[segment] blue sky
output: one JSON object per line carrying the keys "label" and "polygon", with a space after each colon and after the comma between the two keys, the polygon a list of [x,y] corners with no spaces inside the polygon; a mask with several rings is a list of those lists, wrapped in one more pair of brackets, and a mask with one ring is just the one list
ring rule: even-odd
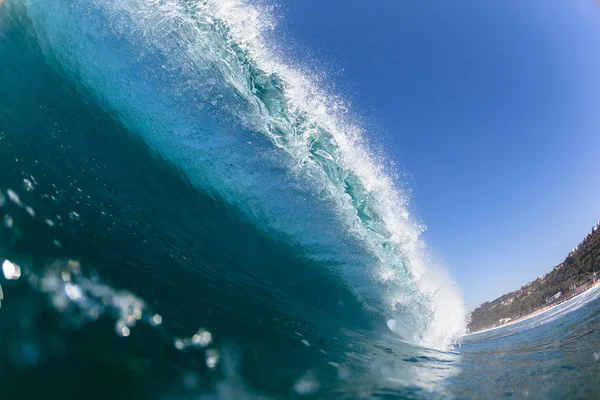
{"label": "blue sky", "polygon": [[517,288],[556,266],[600,218],[600,4],[592,0],[509,0],[485,2],[473,0],[426,2],[418,0],[379,0],[365,1],[281,0],[279,31],[293,41],[300,60],[311,59],[330,73],[330,79],[340,93],[352,100],[354,111],[364,119],[372,140],[407,174],[415,211],[429,227],[424,239],[443,260],[464,293],[468,308]]}

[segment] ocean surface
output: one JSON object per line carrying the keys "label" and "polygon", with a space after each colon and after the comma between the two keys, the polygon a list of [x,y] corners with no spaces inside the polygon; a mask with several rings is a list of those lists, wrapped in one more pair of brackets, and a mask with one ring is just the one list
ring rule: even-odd
{"label": "ocean surface", "polygon": [[464,337],[467,315],[460,292],[419,238],[425,227],[412,214],[406,189],[383,154],[370,150],[369,137],[345,100],[329,90],[312,68],[294,59],[278,34],[273,6],[231,0],[0,0],[0,381],[0,399],[266,399],[309,398],[374,399],[600,398],[600,291],[594,289],[546,313],[507,327]]}

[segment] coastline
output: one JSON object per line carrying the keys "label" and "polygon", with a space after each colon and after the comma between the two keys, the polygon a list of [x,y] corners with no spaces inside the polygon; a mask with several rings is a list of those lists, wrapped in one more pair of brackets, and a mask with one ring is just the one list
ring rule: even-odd
{"label": "coastline", "polygon": [[529,319],[544,313],[553,309],[558,306],[576,298],[582,295],[592,289],[600,286],[600,279],[597,282],[591,285],[587,288],[571,297],[567,298],[560,302],[549,306],[543,307],[529,314],[506,323],[492,327],[468,333],[463,335],[463,337],[474,335],[491,331],[518,323]]}

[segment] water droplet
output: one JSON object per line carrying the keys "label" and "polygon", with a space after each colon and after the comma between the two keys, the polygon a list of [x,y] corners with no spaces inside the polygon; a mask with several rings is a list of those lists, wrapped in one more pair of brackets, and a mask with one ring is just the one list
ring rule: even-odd
{"label": "water droplet", "polygon": [[61,277],[64,282],[69,282],[71,280],[71,276],[69,272],[70,271],[61,271]]}
{"label": "water droplet", "polygon": [[79,286],[75,285],[71,283],[67,283],[65,286],[65,292],[69,298],[69,299],[73,300],[77,300],[81,298],[82,296],[82,292]]}
{"label": "water droplet", "polygon": [[18,265],[13,263],[6,259],[3,263],[2,268],[5,278],[9,280],[16,280],[20,278],[21,274],[21,269]]}
{"label": "water droplet", "polygon": [[13,220],[11,216],[7,214],[8,215],[5,215],[3,219],[4,225],[8,228],[12,228],[13,224]]}
{"label": "water droplet", "polygon": [[8,189],[7,192],[6,192],[10,200],[14,203],[20,206],[22,205],[21,201],[19,197],[15,192],[10,189]]}
{"label": "water droplet", "polygon": [[154,326],[162,324],[162,316],[158,315],[160,314],[156,314],[152,317],[151,322]]}
{"label": "water droplet", "polygon": [[197,333],[192,336],[192,342],[195,346],[204,348],[211,344],[212,340],[212,335],[210,332],[203,329],[199,329]]}
{"label": "water droplet", "polygon": [[67,307],[68,305],[68,301],[67,299],[64,295],[57,293],[52,296],[52,304],[55,308],[56,310],[60,312],[64,311]]}
{"label": "water droplet", "polygon": [[124,320],[119,319],[116,323],[115,328],[117,334],[124,337],[128,337],[130,334],[130,329],[127,325]]}
{"label": "water droplet", "polygon": [[179,350],[183,350],[185,347],[185,345],[182,339],[178,338],[176,340],[175,338],[174,344],[175,348]]}
{"label": "water droplet", "polygon": [[218,351],[214,349],[208,349],[206,352],[206,364],[209,368],[214,369],[217,365],[219,361],[220,357],[220,355]]}
{"label": "water droplet", "polygon": [[23,179],[23,188],[27,191],[32,191],[34,187],[32,182],[28,179],[27,178]]}
{"label": "water droplet", "polygon": [[67,267],[75,274],[79,274],[81,271],[81,267],[79,262],[74,260],[69,260],[67,263]]}

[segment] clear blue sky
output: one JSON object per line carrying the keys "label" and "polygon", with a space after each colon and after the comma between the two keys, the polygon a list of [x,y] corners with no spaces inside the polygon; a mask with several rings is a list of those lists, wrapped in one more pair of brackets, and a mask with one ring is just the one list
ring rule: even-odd
{"label": "clear blue sky", "polygon": [[366,120],[369,135],[408,176],[408,183],[413,192],[413,204],[421,220],[429,227],[424,239],[444,261],[464,293],[468,308],[517,288],[558,264],[600,218],[600,4],[593,0],[507,0],[497,1],[461,0],[426,2],[419,0],[281,0],[279,14],[283,16],[278,29],[293,43],[300,61],[311,57],[329,73],[338,91],[353,101],[353,109]]}

